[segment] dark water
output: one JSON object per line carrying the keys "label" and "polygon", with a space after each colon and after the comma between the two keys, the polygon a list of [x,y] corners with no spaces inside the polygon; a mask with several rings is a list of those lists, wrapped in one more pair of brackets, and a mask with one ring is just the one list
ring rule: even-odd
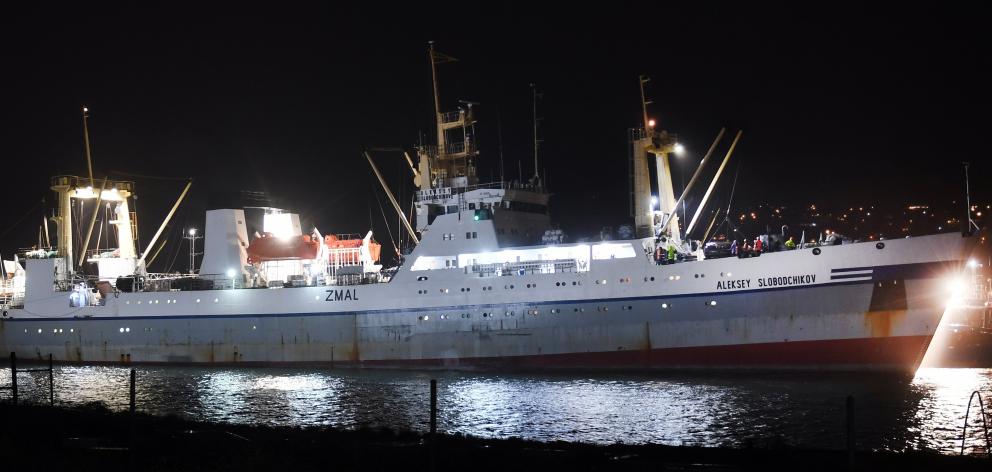
{"label": "dark water", "polygon": [[[421,431],[427,430],[430,377],[439,379],[439,429],[483,437],[520,437],[545,441],[561,440],[597,443],[650,443],[731,446],[785,444],[822,448],[844,448],[844,397],[855,396],[858,448],[900,451],[918,449],[955,453],[960,447],[965,410],[972,390],[992,393],[992,369],[923,369],[913,378],[842,374],[663,374],[647,376],[613,375],[549,375],[361,370],[180,368],[176,367],[138,367],[138,408],[148,412],[224,422],[288,425],[369,426]],[[68,404],[102,402],[114,409],[127,409],[128,369],[117,367],[55,367],[56,402]],[[47,374],[21,374],[22,397],[35,402],[47,401]],[[9,384],[9,369],[0,370],[0,384]],[[978,436],[969,434],[968,448],[982,444]]]}

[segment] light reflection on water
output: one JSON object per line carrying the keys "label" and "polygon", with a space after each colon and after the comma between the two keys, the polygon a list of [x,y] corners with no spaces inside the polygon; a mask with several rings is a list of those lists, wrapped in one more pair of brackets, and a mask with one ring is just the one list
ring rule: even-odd
{"label": "light reflection on water", "polygon": [[[427,430],[430,378],[439,378],[439,430],[484,437],[520,437],[545,441],[563,440],[597,443],[648,443],[732,446],[783,444],[820,448],[844,447],[844,402],[847,394],[856,397],[857,436],[859,448],[893,450],[929,449],[950,453],[960,447],[961,429],[969,396],[974,389],[992,394],[992,369],[921,369],[914,379],[868,375],[799,373],[785,374],[662,374],[647,376],[597,374],[593,376],[554,374],[541,375],[405,371],[294,369],[228,369],[181,367],[138,367],[138,408],[146,412],[215,421],[277,425],[354,427],[365,426],[421,431]],[[56,366],[56,401],[69,404],[100,402],[117,411],[128,407],[128,369],[120,367]],[[47,374],[20,374],[21,397],[38,403],[47,400]],[[9,369],[0,370],[0,384],[9,385]],[[978,445],[978,436],[970,435],[969,445]]]}

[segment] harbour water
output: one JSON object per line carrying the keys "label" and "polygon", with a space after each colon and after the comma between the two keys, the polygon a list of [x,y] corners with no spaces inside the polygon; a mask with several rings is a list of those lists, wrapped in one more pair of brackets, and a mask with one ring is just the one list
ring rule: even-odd
{"label": "harbour water", "polygon": [[[957,454],[961,446],[961,432],[970,393],[976,390],[992,395],[992,369],[921,368],[914,379],[833,373],[733,373],[625,375],[609,374],[515,374],[462,372],[256,368],[141,367],[137,367],[137,403],[140,411],[209,421],[293,426],[378,427],[417,431],[427,430],[430,378],[438,379],[439,431],[485,437],[518,437],[543,441],[561,440],[603,444],[616,442],[739,447],[784,445],[839,450],[845,445],[845,397],[854,395],[858,449],[901,451],[928,450]],[[73,406],[97,401],[114,410],[127,409],[129,368],[90,366],[55,366],[55,402]],[[21,398],[35,402],[47,402],[47,373],[19,374]],[[983,444],[976,427],[968,440],[969,449]],[[9,369],[1,369],[0,384],[9,385]]]}

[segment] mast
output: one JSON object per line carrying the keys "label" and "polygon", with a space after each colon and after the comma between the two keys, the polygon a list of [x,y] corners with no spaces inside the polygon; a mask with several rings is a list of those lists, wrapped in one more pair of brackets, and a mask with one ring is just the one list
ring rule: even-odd
{"label": "mast", "polygon": [[[680,243],[680,238],[669,155],[675,152],[678,144],[676,135],[657,129],[655,120],[649,118],[646,107],[653,102],[646,99],[644,86],[650,79],[642,74],[639,78],[643,127],[632,129],[630,133],[630,156],[633,175],[633,189],[632,202],[636,236],[640,238],[649,236],[662,237],[664,232],[661,223],[667,220],[674,223],[669,235],[676,244]],[[658,196],[652,199],[649,166],[649,155],[654,155],[655,159]]]}
{"label": "mast", "polygon": [[418,165],[421,178],[420,189],[426,189],[446,187],[461,188],[477,183],[476,169],[474,159],[478,153],[475,141],[473,106],[477,103],[463,101],[457,111],[441,112],[439,79],[436,65],[456,61],[456,59],[436,51],[433,42],[429,42],[429,57],[431,68],[437,135],[437,147],[422,146],[418,151]]}
{"label": "mast", "polygon": [[444,151],[444,131],[442,125],[442,117],[440,105],[439,87],[436,68],[438,56],[434,48],[434,42],[429,40],[429,59],[431,66],[433,90],[433,96],[434,100],[437,138],[438,148],[438,157],[443,159]]}
{"label": "mast", "polygon": [[650,81],[650,78],[644,75],[639,75],[639,83],[641,99],[642,110],[643,126],[646,131],[651,129],[653,127],[650,123],[648,116],[647,109],[647,105],[651,104],[651,101],[646,100],[645,95],[644,88],[644,84]]}
{"label": "mast", "polygon": [[84,143],[87,162],[89,181],[89,186],[93,187],[94,181],[91,157],[91,149],[88,131],[88,108],[84,106],[82,109],[83,126],[84,136]]}
{"label": "mast", "polygon": [[539,119],[537,115],[537,99],[542,95],[537,92],[536,85],[532,82],[530,85],[532,89],[533,99],[533,135],[534,157],[534,172],[533,181],[536,186],[540,182],[538,158],[538,150],[540,141],[538,137],[538,123]]}

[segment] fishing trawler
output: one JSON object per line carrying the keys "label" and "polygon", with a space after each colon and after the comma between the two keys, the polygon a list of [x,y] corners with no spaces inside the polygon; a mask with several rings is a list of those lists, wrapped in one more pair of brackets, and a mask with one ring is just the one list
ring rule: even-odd
{"label": "fishing trawler", "polygon": [[[381,366],[593,368],[635,370],[675,368],[833,369],[911,372],[917,368],[940,321],[973,238],[954,233],[866,243],[808,247],[747,257],[705,258],[695,242],[686,240],[742,134],[738,133],[689,225],[683,230],[675,210],[694,185],[707,158],[677,201],[668,160],[679,144],[674,135],[657,129],[644,107],[644,124],[630,133],[635,233],[631,239],[567,244],[552,227],[548,211],[549,195],[537,173],[529,182],[480,182],[476,171],[475,108],[471,103],[453,112],[442,112],[437,73],[440,54],[430,51],[438,144],[416,148],[416,160],[406,156],[416,188],[412,221],[407,219],[369,154],[365,156],[416,245],[399,267],[383,269],[372,234],[337,238],[302,229],[297,214],[266,209],[262,232],[249,240],[244,208],[220,208],[206,211],[204,257],[198,274],[153,274],[146,271],[147,257],[163,228],[139,255],[129,205],[134,183],[69,176],[53,177],[52,190],[58,195],[57,246],[35,251],[6,265],[0,349],[26,359],[53,356],[57,362],[250,364],[303,363],[365,367]],[[88,250],[88,233],[78,255],[73,248],[72,204],[76,200],[111,204],[118,249],[94,253]],[[652,173],[659,193],[652,197]],[[722,130],[706,158],[722,139]]]}

